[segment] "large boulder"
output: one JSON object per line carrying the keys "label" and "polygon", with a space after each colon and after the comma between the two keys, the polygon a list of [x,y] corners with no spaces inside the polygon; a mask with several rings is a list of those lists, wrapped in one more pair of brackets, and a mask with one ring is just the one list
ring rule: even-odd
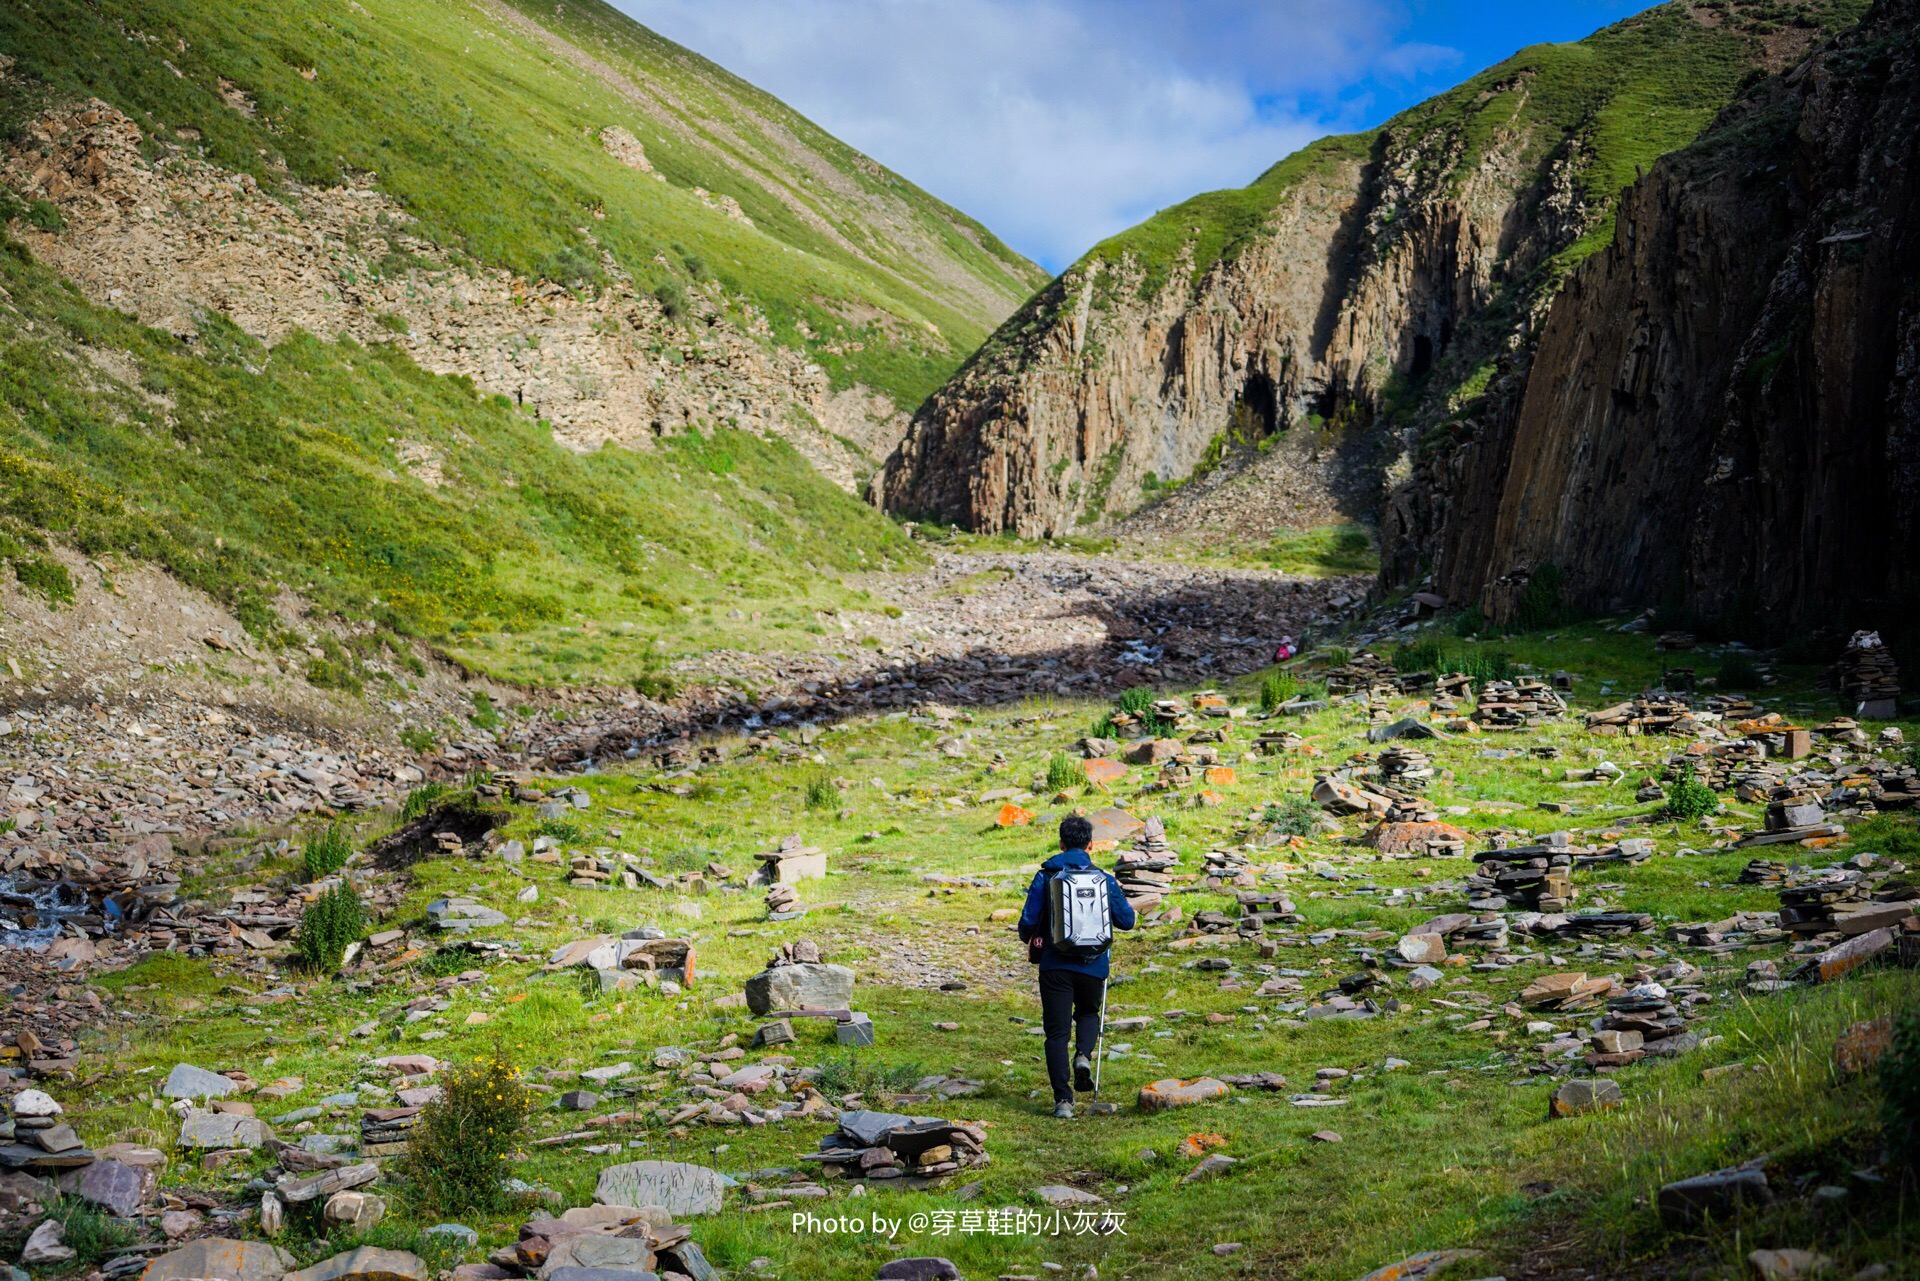
{"label": "large boulder", "polygon": [[68,1172],[58,1181],[62,1190],[121,1218],[132,1218],[152,1195],[157,1180],[154,1169],[132,1166],[113,1159],[97,1159],[86,1167]]}
{"label": "large boulder", "polygon": [[721,1210],[726,1183],[722,1176],[712,1169],[687,1163],[645,1160],[611,1166],[601,1171],[596,1184],[595,1200],[603,1204],[636,1207],[660,1206],[676,1217],[715,1213]]}
{"label": "large boulder", "polygon": [[749,1009],[757,1016],[765,1016],[777,1010],[820,1009],[845,1009],[850,1007],[855,972],[847,967],[823,963],[799,963],[772,967],[748,979],[744,988]]}
{"label": "large boulder", "polygon": [[237,1083],[225,1076],[194,1066],[182,1063],[174,1067],[161,1087],[161,1094],[171,1098],[201,1099],[227,1096],[238,1089]]}
{"label": "large boulder", "polygon": [[[423,1260],[409,1252],[369,1247],[361,1247],[326,1259],[308,1268],[286,1274],[282,1281],[428,1281],[429,1270]],[[222,1275],[208,1272],[207,1277]]]}
{"label": "large boulder", "polygon": [[228,1281],[281,1281],[296,1260],[287,1252],[264,1242],[234,1240],[214,1237],[197,1240],[152,1260],[141,1274],[141,1281],[186,1281],[204,1278],[222,1278]]}

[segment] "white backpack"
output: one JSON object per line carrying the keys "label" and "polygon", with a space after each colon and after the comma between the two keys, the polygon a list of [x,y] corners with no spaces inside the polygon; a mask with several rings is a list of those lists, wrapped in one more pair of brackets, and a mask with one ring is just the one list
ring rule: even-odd
{"label": "white backpack", "polygon": [[1049,938],[1055,950],[1072,959],[1080,961],[1090,960],[1109,949],[1112,941],[1112,926],[1106,874],[1091,866],[1068,869],[1054,875],[1048,884]]}

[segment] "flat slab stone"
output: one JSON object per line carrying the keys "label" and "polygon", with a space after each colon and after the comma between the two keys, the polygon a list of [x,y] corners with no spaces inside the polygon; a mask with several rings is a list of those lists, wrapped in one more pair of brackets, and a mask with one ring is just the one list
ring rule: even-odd
{"label": "flat slab stone", "polygon": [[141,1274],[141,1281],[197,1281],[204,1278],[223,1278],[227,1281],[281,1281],[296,1260],[287,1252],[264,1242],[231,1240],[217,1237],[197,1240],[152,1260]]}
{"label": "flat slab stone", "polygon": [[756,1016],[765,1017],[777,1010],[820,1009],[845,1009],[849,1007],[856,976],[851,968],[825,963],[801,963],[770,968],[749,978],[744,986],[748,1008]]}
{"label": "flat slab stone", "polygon": [[326,1259],[306,1269],[287,1273],[281,1281],[428,1281],[429,1271],[424,1261],[409,1252],[368,1247],[361,1247]]}
{"label": "flat slab stone", "polygon": [[1067,1185],[1044,1185],[1034,1190],[1036,1195],[1051,1205],[1058,1206],[1092,1205],[1105,1204],[1105,1199],[1095,1194]]}
{"label": "flat slab stone", "polygon": [[892,1130],[923,1124],[937,1124],[941,1118],[911,1116],[868,1110],[854,1110],[841,1113],[839,1129],[863,1147],[878,1146]]}
{"label": "flat slab stone", "polygon": [[62,1190],[122,1218],[132,1218],[151,1196],[157,1180],[154,1170],[132,1166],[113,1159],[96,1159],[92,1164],[61,1176],[59,1183]]}
{"label": "flat slab stone", "polygon": [[1157,1111],[1196,1104],[1228,1096],[1231,1089],[1226,1083],[1210,1077],[1201,1077],[1186,1080],[1171,1078],[1154,1081],[1141,1088],[1138,1097],[1138,1105],[1142,1111]]}
{"label": "flat slab stone", "polygon": [[233,1093],[238,1089],[237,1083],[222,1075],[192,1065],[181,1063],[173,1068],[161,1088],[164,1097],[194,1099],[224,1097]]}
{"label": "flat slab stone", "polygon": [[628,1274],[651,1270],[656,1258],[644,1239],[577,1232],[556,1242],[538,1274],[548,1280],[557,1272],[570,1269],[591,1270],[615,1270]]}
{"label": "flat slab stone", "polygon": [[1729,1214],[1739,1206],[1770,1204],[1773,1198],[1766,1173],[1761,1168],[1733,1168],[1696,1176],[1664,1185],[1658,1193],[1658,1207],[1662,1219],[1671,1225],[1683,1225]]}
{"label": "flat slab stone", "polygon": [[544,1274],[544,1281],[660,1281],[658,1274],[652,1270],[609,1267],[585,1267],[565,1266]]}
{"label": "flat slab stone", "polygon": [[257,1149],[273,1136],[266,1123],[256,1118],[225,1113],[191,1112],[183,1121],[178,1142],[181,1147],[204,1149],[242,1148]]}
{"label": "flat slab stone", "polygon": [[611,1166],[601,1171],[596,1184],[595,1200],[604,1204],[624,1206],[661,1206],[676,1217],[716,1213],[722,1208],[725,1182],[719,1173],[709,1168],[687,1163],[660,1161],[638,1161]]}

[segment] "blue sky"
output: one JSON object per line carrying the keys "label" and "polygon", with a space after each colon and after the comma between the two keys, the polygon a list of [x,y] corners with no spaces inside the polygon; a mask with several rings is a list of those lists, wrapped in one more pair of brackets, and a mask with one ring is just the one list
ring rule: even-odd
{"label": "blue sky", "polygon": [[611,0],[617,7],[786,101],[836,135],[986,224],[1016,249],[1056,272],[1101,239],[1197,192],[1247,183],[1267,166],[1315,137],[1371,125],[1532,43],[1573,40],[1647,6],[1640,0]]}

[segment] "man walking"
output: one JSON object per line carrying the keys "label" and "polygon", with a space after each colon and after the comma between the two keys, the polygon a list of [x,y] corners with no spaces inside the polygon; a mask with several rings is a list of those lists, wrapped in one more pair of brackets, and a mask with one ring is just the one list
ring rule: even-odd
{"label": "man walking", "polygon": [[[1029,945],[1029,959],[1038,965],[1047,1064],[1057,1118],[1072,1119],[1074,1090],[1093,1090],[1092,1059],[1101,1030],[1112,926],[1131,931],[1137,916],[1112,875],[1094,868],[1086,849],[1094,835],[1091,822],[1082,816],[1071,816],[1062,821],[1059,832],[1061,853],[1045,861],[1030,886],[1018,927],[1019,937]],[[1077,1053],[1069,1076],[1068,1043],[1071,1030]]]}

